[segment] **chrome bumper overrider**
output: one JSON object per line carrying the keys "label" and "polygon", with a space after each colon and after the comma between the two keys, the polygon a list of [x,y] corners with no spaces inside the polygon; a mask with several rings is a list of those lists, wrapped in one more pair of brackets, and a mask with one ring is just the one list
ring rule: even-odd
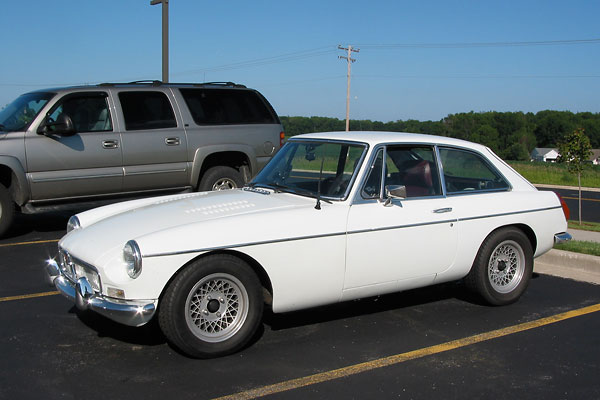
{"label": "chrome bumper overrider", "polygon": [[566,242],[572,239],[572,237],[569,233],[565,232],[561,233],[559,233],[554,235],[554,243],[557,244]]}
{"label": "chrome bumper overrider", "polygon": [[65,277],[56,263],[49,262],[46,266],[46,279],[49,284],[56,287],[60,293],[75,303],[78,309],[83,310],[90,309],[108,318],[120,323],[130,326],[140,326],[146,324],[153,316],[156,310],[156,301],[145,301],[123,300],[105,297],[99,294],[94,293],[91,285],[85,277],[79,278],[75,284]]}

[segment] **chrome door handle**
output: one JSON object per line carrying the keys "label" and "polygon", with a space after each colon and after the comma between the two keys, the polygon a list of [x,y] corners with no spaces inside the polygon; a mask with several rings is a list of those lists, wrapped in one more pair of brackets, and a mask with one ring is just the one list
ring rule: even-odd
{"label": "chrome door handle", "polygon": [[119,141],[117,140],[107,140],[102,142],[102,145],[104,149],[114,149],[119,147]]}
{"label": "chrome door handle", "polygon": [[452,208],[450,207],[446,207],[448,208],[442,208],[434,210],[433,211],[434,213],[438,213],[438,214],[450,212],[452,211]]}
{"label": "chrome door handle", "polygon": [[169,146],[171,146],[180,145],[180,141],[179,137],[173,137],[169,138],[165,138],[165,144]]}

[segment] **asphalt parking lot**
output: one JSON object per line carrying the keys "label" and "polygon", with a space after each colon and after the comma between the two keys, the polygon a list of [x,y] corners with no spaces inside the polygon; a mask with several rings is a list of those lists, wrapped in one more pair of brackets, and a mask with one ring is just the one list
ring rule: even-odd
{"label": "asphalt parking lot", "polygon": [[42,271],[44,260],[56,254],[56,240],[63,234],[68,214],[49,214],[40,216],[22,216],[10,237],[0,240],[0,353],[3,359],[0,374],[0,399],[107,399],[136,398],[211,399],[227,396],[231,398],[344,399],[400,398],[405,399],[510,399],[600,399],[600,287],[592,284],[536,274],[525,294],[518,303],[503,307],[487,307],[465,292],[460,284],[449,284],[283,315],[266,314],[262,329],[247,349],[231,356],[210,360],[189,359],[169,346],[154,323],[138,328],[125,327],[92,313],[77,314],[72,304],[45,285]]}

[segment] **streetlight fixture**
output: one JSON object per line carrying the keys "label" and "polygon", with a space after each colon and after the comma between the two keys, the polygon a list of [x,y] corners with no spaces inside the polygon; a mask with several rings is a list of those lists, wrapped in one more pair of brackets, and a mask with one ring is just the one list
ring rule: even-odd
{"label": "streetlight fixture", "polygon": [[169,63],[168,56],[169,58],[168,49],[168,8],[169,0],[151,0],[150,5],[162,4],[162,82],[167,83],[169,80]]}

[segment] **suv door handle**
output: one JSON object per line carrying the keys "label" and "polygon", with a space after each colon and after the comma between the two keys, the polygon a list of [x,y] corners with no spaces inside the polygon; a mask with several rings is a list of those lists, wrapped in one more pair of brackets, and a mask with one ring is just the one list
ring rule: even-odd
{"label": "suv door handle", "polygon": [[173,137],[169,138],[165,138],[165,144],[169,146],[171,146],[180,145],[180,141],[179,137]]}
{"label": "suv door handle", "polygon": [[438,214],[450,212],[452,211],[452,208],[450,207],[446,208],[442,208],[433,210],[434,213],[438,213]]}
{"label": "suv door handle", "polygon": [[119,147],[119,141],[117,140],[107,140],[102,142],[102,145],[104,149],[114,149]]}

